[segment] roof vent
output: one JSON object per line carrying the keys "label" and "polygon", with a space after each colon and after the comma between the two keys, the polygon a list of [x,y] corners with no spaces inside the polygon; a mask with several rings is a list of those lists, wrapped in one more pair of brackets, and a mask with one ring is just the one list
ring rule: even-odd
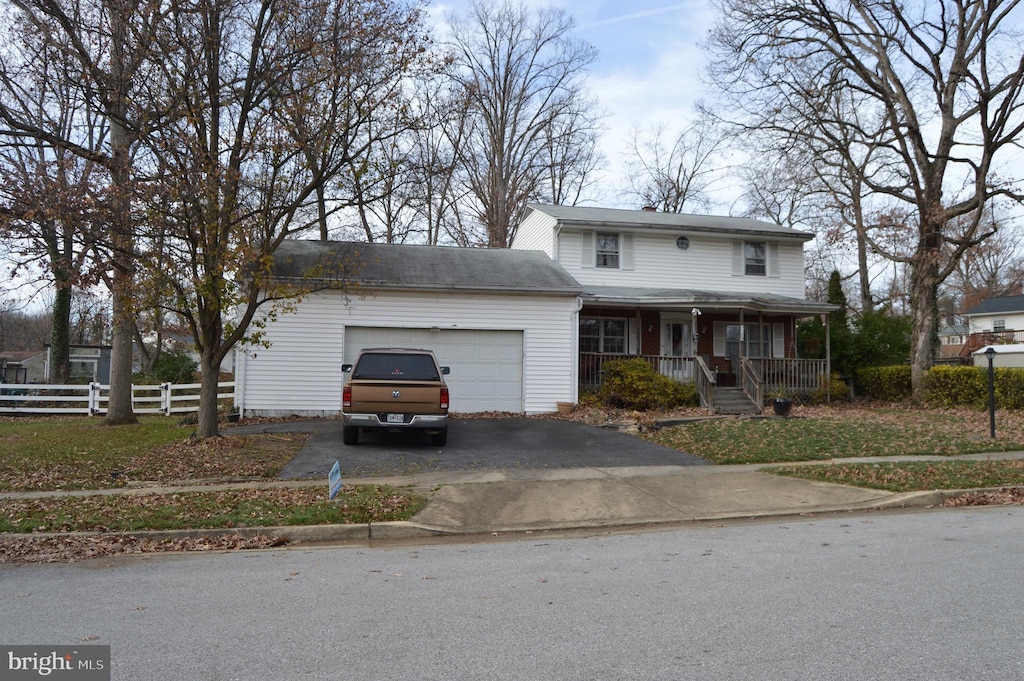
{"label": "roof vent", "polygon": [[657,212],[657,208],[655,206],[647,205],[641,209],[645,212]]}

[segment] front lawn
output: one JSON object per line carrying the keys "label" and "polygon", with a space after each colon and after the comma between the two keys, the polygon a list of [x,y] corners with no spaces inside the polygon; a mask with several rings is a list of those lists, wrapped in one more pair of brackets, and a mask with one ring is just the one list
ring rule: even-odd
{"label": "front lawn", "polygon": [[228,491],[74,496],[0,500],[0,532],[67,532],[71,531],[126,532],[147,530],[232,528],[359,523],[406,520],[424,507],[425,497],[385,486],[345,487],[335,500],[329,500],[326,482],[322,487],[229,490]]}
{"label": "front lawn", "polygon": [[735,419],[711,419],[650,431],[643,435],[647,439],[722,464],[776,463],[826,460],[840,458],[909,455],[943,455],[1024,450],[1024,416],[1015,412],[1000,412],[997,416],[997,439],[990,439],[988,414],[966,410],[927,410],[921,409],[836,407],[794,409],[795,418]]}
{"label": "front lawn", "polygon": [[764,472],[818,481],[899,492],[945,489],[974,489],[998,487],[1005,485],[1024,485],[1024,461],[1018,460],[996,461],[956,461],[887,462],[872,464],[847,464],[792,466],[764,469]]}
{"label": "front lawn", "polygon": [[[192,426],[181,426],[176,418],[145,416],[138,425],[109,427],[97,419],[77,417],[0,420],[0,492],[91,490],[126,487],[133,482],[149,481],[171,486],[221,479],[275,479],[282,467],[295,456],[309,438],[304,434],[232,435],[202,440],[191,440]],[[84,531],[115,532],[166,529],[198,529],[378,522],[407,519],[423,508],[427,499],[408,490],[379,486],[345,487],[335,499],[329,501],[326,474],[322,486],[218,491],[186,491],[150,494],[130,493],[124,494],[0,499],[0,532],[22,533]]]}
{"label": "front lawn", "polygon": [[280,470],[304,445],[308,436],[300,434],[260,435],[234,435],[198,441],[189,439],[195,427],[180,425],[176,417],[142,416],[138,425],[108,427],[98,418],[78,417],[7,419],[0,422],[0,491],[96,489],[119,487],[133,481],[172,481],[229,477],[274,478]]}

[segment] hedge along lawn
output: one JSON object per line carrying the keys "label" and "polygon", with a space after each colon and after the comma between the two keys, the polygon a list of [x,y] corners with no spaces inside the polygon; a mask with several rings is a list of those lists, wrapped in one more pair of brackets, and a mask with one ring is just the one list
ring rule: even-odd
{"label": "hedge along lawn", "polygon": [[825,460],[836,458],[907,455],[941,455],[1024,450],[1024,415],[1018,412],[997,412],[997,439],[990,439],[988,413],[969,410],[944,410],[836,407],[832,408],[798,408],[794,410],[795,418],[739,419],[713,419],[665,428],[643,434],[646,439],[722,464],[771,463]]}
{"label": "hedge along lawn", "polygon": [[426,498],[407,490],[383,486],[346,486],[334,500],[329,500],[326,482],[322,488],[307,487],[156,494],[143,493],[46,498],[0,500],[0,532],[63,532],[76,531],[129,532],[143,530],[232,528],[379,522],[408,519],[426,505]]}
{"label": "hedge along lawn", "polygon": [[885,462],[872,464],[844,464],[795,466],[763,469],[763,472],[818,481],[899,492],[941,489],[974,489],[1012,485],[1024,485],[1024,461],[958,461]]}
{"label": "hedge along lawn", "polygon": [[272,478],[294,456],[307,440],[307,436],[299,434],[232,436],[195,441],[189,439],[195,427],[180,425],[176,417],[142,416],[138,425],[107,426],[97,417],[23,418],[0,420],[0,491],[14,491],[92,489],[119,487],[132,480],[170,481],[222,477],[245,477]]}

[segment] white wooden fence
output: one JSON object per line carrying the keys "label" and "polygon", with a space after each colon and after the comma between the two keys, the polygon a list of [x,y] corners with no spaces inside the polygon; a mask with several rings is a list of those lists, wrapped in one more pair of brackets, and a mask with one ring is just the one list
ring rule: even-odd
{"label": "white wooden fence", "polygon": [[[0,383],[0,414],[75,414],[106,415],[109,398],[109,386],[96,383],[72,385],[26,384]],[[198,411],[200,383],[178,384],[165,383],[156,385],[132,385],[133,411],[137,414],[162,414],[166,415]],[[235,382],[220,382],[218,386],[218,399],[233,399]]]}

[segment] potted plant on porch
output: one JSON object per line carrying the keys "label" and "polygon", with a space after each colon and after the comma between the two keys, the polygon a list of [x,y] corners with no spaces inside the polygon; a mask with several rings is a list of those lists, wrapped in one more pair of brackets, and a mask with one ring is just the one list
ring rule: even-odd
{"label": "potted plant on porch", "polygon": [[788,393],[784,385],[780,384],[774,394],[771,400],[773,410],[776,416],[784,417],[788,416],[792,408],[792,398]]}

